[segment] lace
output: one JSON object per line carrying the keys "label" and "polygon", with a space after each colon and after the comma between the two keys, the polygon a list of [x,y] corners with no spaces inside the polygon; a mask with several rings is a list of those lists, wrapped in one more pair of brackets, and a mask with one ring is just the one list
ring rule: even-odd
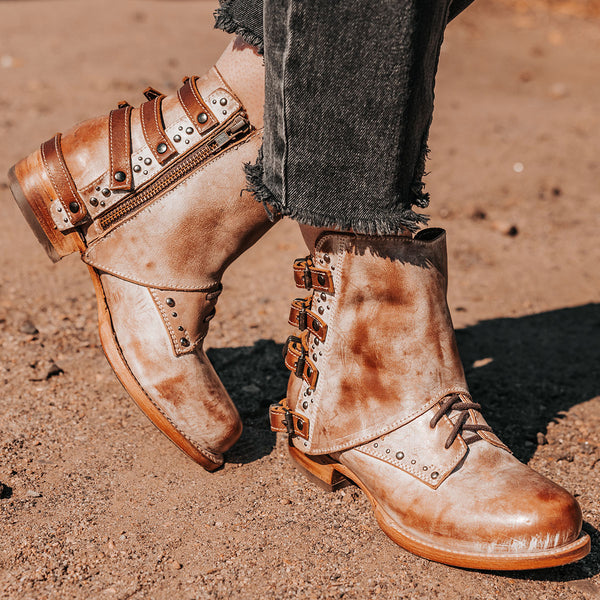
{"label": "lace", "polygon": [[491,432],[492,428],[488,425],[465,422],[472,416],[466,411],[473,410],[481,411],[481,405],[470,400],[466,400],[461,396],[454,394],[442,400],[438,411],[431,420],[430,426],[433,430],[443,416],[448,415],[453,411],[460,411],[460,414],[455,423],[445,443],[446,450],[452,445],[458,434],[464,431],[478,432],[479,431],[487,431]]}

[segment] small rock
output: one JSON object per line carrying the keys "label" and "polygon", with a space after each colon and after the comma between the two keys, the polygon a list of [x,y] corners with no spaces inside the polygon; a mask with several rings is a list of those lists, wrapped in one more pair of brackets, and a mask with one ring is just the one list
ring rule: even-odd
{"label": "small rock", "polygon": [[548,443],[548,441],[544,433],[540,432],[538,432],[536,436],[538,445],[547,445]]}
{"label": "small rock", "polygon": [[26,492],[26,496],[33,498],[37,498],[42,497],[42,494],[40,492],[33,490],[29,490]]}
{"label": "small rock", "polygon": [[556,462],[566,461],[569,462],[573,462],[574,460],[574,456],[571,454],[566,454],[561,456],[556,459]]}
{"label": "small rock", "polygon": [[25,320],[22,324],[19,329],[20,332],[25,334],[28,335],[36,335],[40,332],[32,322],[31,320]]}
{"label": "small rock", "polygon": [[485,220],[487,217],[487,213],[483,210],[479,208],[477,208],[472,212],[471,217],[474,220]]}
{"label": "small rock", "polygon": [[9,488],[7,486],[0,482],[0,499],[4,499],[4,498],[8,497],[9,492]]}
{"label": "small rock", "polygon": [[245,395],[252,396],[256,396],[260,394],[261,394],[261,389],[256,385],[252,383],[246,385],[241,388],[241,392]]}
{"label": "small rock", "polygon": [[505,235],[512,237],[518,235],[519,231],[516,225],[501,221],[494,221],[492,224],[492,228],[497,231]]}
{"label": "small rock", "polygon": [[182,568],[182,564],[178,562],[173,559],[168,559],[170,560],[166,561],[166,565],[169,569],[174,570],[179,570]]}
{"label": "small rock", "polygon": [[64,373],[64,370],[53,361],[50,361],[45,377],[46,381],[47,380],[53,377]]}
{"label": "small rock", "polygon": [[486,358],[479,359],[473,362],[472,368],[480,368],[485,366],[493,362],[494,359],[490,357],[486,357]]}

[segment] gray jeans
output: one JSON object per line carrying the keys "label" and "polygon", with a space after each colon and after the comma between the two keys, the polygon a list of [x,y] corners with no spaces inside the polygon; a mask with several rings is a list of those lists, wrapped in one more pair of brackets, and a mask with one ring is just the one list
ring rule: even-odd
{"label": "gray jeans", "polygon": [[474,0],[221,0],[221,6],[216,12],[216,27],[238,34],[264,52],[266,73],[264,146],[255,164],[245,166],[250,188],[268,209],[306,224],[372,234],[393,234],[405,227],[415,230],[428,219],[414,209],[427,208],[429,200],[422,181],[428,149],[427,139],[433,111],[435,76],[446,23]]}

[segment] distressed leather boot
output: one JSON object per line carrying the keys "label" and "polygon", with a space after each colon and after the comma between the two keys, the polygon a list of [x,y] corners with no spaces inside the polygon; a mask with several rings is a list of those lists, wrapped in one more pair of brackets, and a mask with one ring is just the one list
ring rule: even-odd
{"label": "distressed leather boot", "polygon": [[260,56],[236,41],[205,76],[186,78],[176,95],[166,96],[151,88],[145,90],[146,101],[137,109],[124,102],[107,116],[88,120],[42,144],[40,149],[15,165],[9,174],[13,195],[44,248],[53,261],[77,251],[88,266],[97,294],[100,336],[107,358],[126,390],[151,421],[192,459],[211,471],[223,463],[223,453],[238,439],[242,428],[238,413],[202,348],[221,288],[221,278],[226,267],[271,228],[264,208],[245,191],[244,163],[254,161],[261,144],[264,73]]}
{"label": "distressed leather boot", "polygon": [[289,434],[291,459],[311,478],[333,489],[353,482],[367,494],[381,529],[398,545],[424,558],[460,567],[497,570],[542,568],[579,560],[590,551],[589,535],[581,532],[582,514],[576,501],[567,491],[520,463],[492,431],[468,392],[446,300],[447,276],[445,231],[431,228],[415,235],[374,237],[326,232],[318,238],[312,257],[295,261],[294,272],[297,285],[313,291],[311,297],[294,300],[289,321],[302,332],[288,339],[284,362],[291,371],[287,399],[270,408],[271,428]]}

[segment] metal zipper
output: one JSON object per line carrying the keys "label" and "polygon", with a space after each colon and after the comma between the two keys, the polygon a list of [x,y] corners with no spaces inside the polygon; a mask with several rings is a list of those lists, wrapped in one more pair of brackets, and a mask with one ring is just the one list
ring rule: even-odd
{"label": "metal zipper", "polygon": [[100,226],[104,231],[169,188],[174,182],[185,177],[197,168],[208,159],[250,131],[250,123],[244,115],[239,114],[232,120],[217,130],[207,139],[186,155],[178,162],[169,167],[155,180],[139,191],[127,197],[119,204],[113,207],[99,219]]}

